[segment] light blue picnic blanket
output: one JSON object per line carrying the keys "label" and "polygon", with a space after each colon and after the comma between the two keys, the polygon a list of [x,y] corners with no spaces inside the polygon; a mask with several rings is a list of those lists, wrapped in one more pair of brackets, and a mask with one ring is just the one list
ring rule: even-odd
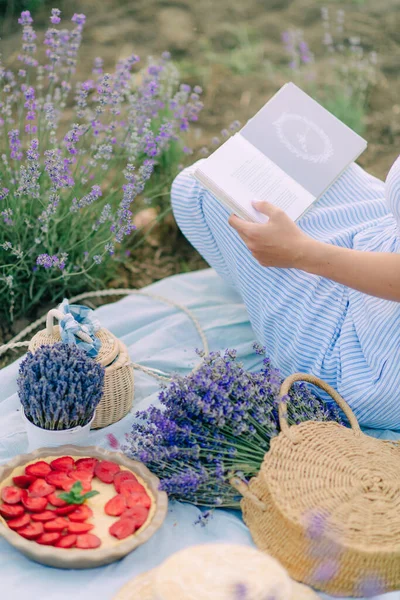
{"label": "light blue picnic blanket", "polygon": [[[202,512],[193,505],[171,502],[166,522],[150,541],[119,562],[102,568],[80,571],[66,571],[45,567],[30,561],[0,539],[0,600],[71,600],[111,600],[117,591],[134,576],[156,566],[172,553],[186,546],[213,541],[221,541],[252,545],[251,538],[237,511],[216,510],[204,526],[197,522]],[[199,335],[191,322],[183,312],[149,298],[131,295],[116,303],[100,307],[95,313],[103,326],[109,329],[126,343],[133,361],[148,367],[154,367],[166,372],[188,372],[196,363],[198,358],[194,350],[201,347]],[[240,358],[250,370],[260,366],[260,359],[252,350],[254,338],[241,298],[210,269],[198,272],[169,278],[151,286],[146,290],[187,306],[193,311],[206,334],[211,350],[236,348]],[[22,420],[18,411],[19,403],[16,391],[16,379],[19,361],[0,371],[0,462],[4,462],[16,455],[27,451],[27,441]],[[157,401],[158,382],[137,370],[135,376],[135,404],[133,412]],[[129,429],[134,417],[130,414],[120,422],[108,428],[89,433],[87,444],[108,447],[106,435],[111,432],[120,440]],[[373,434],[386,439],[397,439],[400,435],[389,431],[380,431]],[[386,600],[400,600],[400,591],[379,597]]]}

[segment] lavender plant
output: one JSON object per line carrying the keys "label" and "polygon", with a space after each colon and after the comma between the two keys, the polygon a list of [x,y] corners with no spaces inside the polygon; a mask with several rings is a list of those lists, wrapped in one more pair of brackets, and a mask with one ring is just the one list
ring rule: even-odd
{"label": "lavender plant", "polygon": [[[213,353],[203,359],[202,366],[194,373],[186,377],[176,376],[168,387],[162,390],[159,397],[162,407],[151,406],[148,410],[140,412],[122,450],[130,457],[144,462],[161,480],[161,487],[173,498],[201,505],[239,507],[239,497],[228,481],[234,475],[246,479],[256,475],[269,448],[271,439],[278,434],[278,407],[281,376],[265,356],[265,349],[257,346],[255,351],[264,356],[262,369],[258,372],[248,372],[236,359],[236,352],[228,349],[224,355]],[[336,409],[325,404],[310,392],[306,385],[301,383],[294,386],[287,401],[289,422],[293,424],[308,420],[341,420]]]}
{"label": "lavender plant", "polygon": [[322,28],[323,27],[322,45],[325,50],[325,60],[322,60],[323,70],[318,70],[312,53],[304,37],[303,31],[298,29],[285,31],[282,35],[282,42],[289,58],[288,66],[291,72],[291,78],[308,91],[322,104],[340,119],[360,134],[364,129],[364,119],[368,104],[369,94],[372,87],[377,81],[377,54],[373,51],[368,53],[364,52],[360,38],[346,32],[345,12],[342,8],[335,11],[326,7],[321,7]]}
{"label": "lavender plant", "polygon": [[74,14],[71,29],[61,27],[60,10],[51,9],[51,26],[44,36],[45,59],[40,61],[33,21],[29,11],[22,12],[19,22],[22,27],[22,50],[19,56],[20,67],[15,73],[0,62],[0,323],[11,323],[15,318],[28,313],[44,301],[57,302],[62,296],[105,285],[115,274],[113,256],[118,246],[134,233],[132,206],[141,194],[161,208],[159,219],[169,210],[169,187],[186,153],[191,153],[183,142],[191,122],[197,120],[202,107],[200,99],[201,88],[180,84],[178,73],[166,52],[157,60],[150,58],[141,70],[139,56],[133,55],[119,61],[113,73],[104,72],[102,59],[96,58],[90,78],[75,83],[74,77],[85,21],[85,15]]}
{"label": "lavender plant", "polygon": [[18,391],[20,400],[26,416],[34,425],[47,430],[63,430],[85,425],[89,423],[102,396],[104,381],[104,368],[92,359],[88,357],[86,353],[75,346],[62,343],[58,343],[51,346],[42,346],[33,354],[29,352],[20,365],[18,381]]}

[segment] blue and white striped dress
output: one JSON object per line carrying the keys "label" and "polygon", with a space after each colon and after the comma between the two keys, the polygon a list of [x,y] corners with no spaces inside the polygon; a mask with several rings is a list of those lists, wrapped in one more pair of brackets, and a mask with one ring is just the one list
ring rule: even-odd
{"label": "blue and white striped dress", "polygon": [[[350,404],[362,425],[379,428],[400,429],[400,304],[366,295],[324,278],[293,269],[264,268],[254,259],[239,236],[228,224],[228,211],[192,177],[193,166],[179,174],[172,187],[172,203],[176,219],[183,233],[217,272],[237,289],[244,301],[257,339],[266,346],[271,359],[284,375],[299,371],[315,374],[334,386]],[[392,167],[385,183],[367,173],[358,165],[352,164],[315,206],[299,221],[300,229],[317,240],[356,250],[400,253],[400,156]]]}

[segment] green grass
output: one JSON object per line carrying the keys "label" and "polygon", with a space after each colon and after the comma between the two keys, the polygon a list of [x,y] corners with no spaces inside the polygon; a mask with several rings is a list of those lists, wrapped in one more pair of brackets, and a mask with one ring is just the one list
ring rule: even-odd
{"label": "green grass", "polygon": [[6,17],[10,17],[15,15],[25,10],[29,10],[32,14],[33,13],[45,5],[47,0],[0,0],[0,16]]}

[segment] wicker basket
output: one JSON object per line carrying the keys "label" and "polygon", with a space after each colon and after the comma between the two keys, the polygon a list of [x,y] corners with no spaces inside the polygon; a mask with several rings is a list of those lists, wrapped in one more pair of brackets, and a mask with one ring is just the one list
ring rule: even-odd
{"label": "wicker basket", "polygon": [[286,402],[281,402],[279,409],[281,432],[271,443],[270,451],[266,454],[259,473],[248,485],[236,479],[231,482],[244,497],[241,503],[244,518],[258,547],[272,555],[284,565],[293,579],[334,595],[345,596],[364,596],[400,589],[400,444],[373,438],[363,434],[351,409],[332,387],[311,375],[295,374],[283,382],[280,396],[285,398],[294,381],[306,381],[316,385],[330,394],[347,416],[351,428],[332,422],[307,422],[289,427],[287,421]]}
{"label": "wicker basket", "polygon": [[[102,343],[98,355],[94,360],[105,367],[104,394],[96,410],[96,415],[92,427],[96,429],[108,426],[122,419],[131,409],[134,396],[134,380],[133,369],[127,347],[110,332],[106,329],[102,328],[95,334]],[[51,309],[47,315],[46,328],[35,335],[29,343],[29,350],[33,352],[43,345],[51,345],[61,341],[61,337],[58,325],[54,325],[54,318],[60,319],[65,315],[56,309]],[[83,340],[87,341],[84,333],[78,333]]]}

